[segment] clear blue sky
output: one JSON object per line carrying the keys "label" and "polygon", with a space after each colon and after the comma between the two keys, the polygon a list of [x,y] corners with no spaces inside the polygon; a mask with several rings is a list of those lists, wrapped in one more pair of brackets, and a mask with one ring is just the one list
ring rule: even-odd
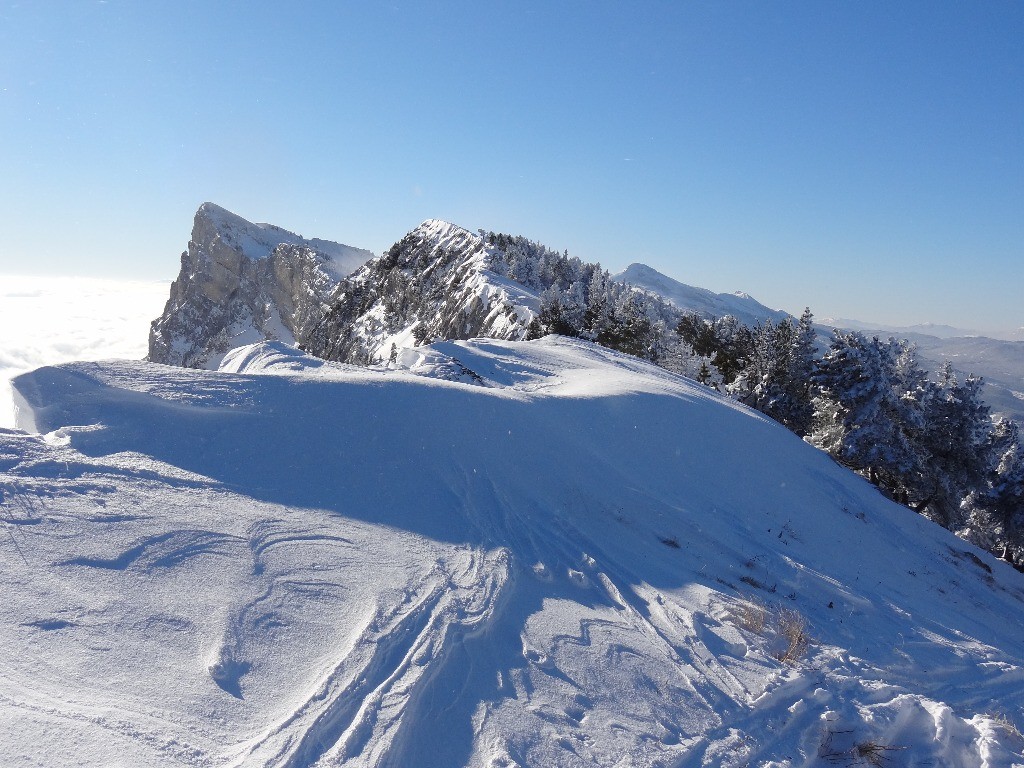
{"label": "clear blue sky", "polygon": [[982,329],[1024,326],[1024,2],[1002,2],[386,2],[69,1],[5,3],[0,19],[0,271],[173,278],[198,204],[210,199],[247,218],[381,252],[426,217],[524,235],[615,270],[640,260],[684,282],[721,291],[745,290],[772,307],[892,323],[941,322]]}

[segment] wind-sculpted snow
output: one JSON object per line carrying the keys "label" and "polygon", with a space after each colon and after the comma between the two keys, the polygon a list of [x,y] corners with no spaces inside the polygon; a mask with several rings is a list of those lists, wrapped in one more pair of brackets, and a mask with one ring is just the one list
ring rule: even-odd
{"label": "wind-sculpted snow", "polygon": [[77,363],[42,369],[15,379],[21,424],[37,434],[0,430],[0,484],[4,501],[0,665],[0,764],[62,766],[535,766],[816,766],[868,764],[873,754],[892,766],[1010,766],[1024,762],[1017,728],[1024,727],[1024,576],[894,503],[773,422],[661,369],[591,344],[549,337],[535,342],[463,340],[404,350],[389,364],[367,369],[319,360],[278,342],[234,350],[215,372],[125,362]]}

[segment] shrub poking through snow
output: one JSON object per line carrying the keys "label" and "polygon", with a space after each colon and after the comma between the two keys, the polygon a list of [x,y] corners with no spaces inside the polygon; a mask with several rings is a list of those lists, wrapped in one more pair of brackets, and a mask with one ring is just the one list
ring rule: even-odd
{"label": "shrub poking through snow", "polygon": [[1019,741],[1024,742],[1024,735],[1016,724],[1009,717],[1005,712],[996,712],[988,715],[996,728]]}
{"label": "shrub poking through snow", "polygon": [[762,635],[768,622],[768,610],[761,601],[754,597],[740,601],[730,608],[729,618],[739,627],[755,634]]}
{"label": "shrub poking through snow", "polygon": [[733,603],[728,610],[728,619],[736,626],[757,635],[773,638],[775,647],[772,656],[784,664],[795,664],[805,655],[812,640],[807,630],[807,621],[803,615],[794,609],[782,607],[772,610],[754,596]]}
{"label": "shrub poking through snow", "polygon": [[851,731],[827,731],[818,752],[819,757],[831,764],[840,765],[850,768],[857,766],[870,766],[883,767],[889,764],[890,753],[906,749],[906,747],[881,744],[873,740],[856,741],[847,748],[838,748],[833,745],[833,737],[838,734],[849,734]]}
{"label": "shrub poking through snow", "polygon": [[803,615],[793,609],[780,608],[776,617],[776,631],[782,643],[776,654],[776,659],[785,664],[794,664],[805,655],[811,640],[807,630],[807,622]]}

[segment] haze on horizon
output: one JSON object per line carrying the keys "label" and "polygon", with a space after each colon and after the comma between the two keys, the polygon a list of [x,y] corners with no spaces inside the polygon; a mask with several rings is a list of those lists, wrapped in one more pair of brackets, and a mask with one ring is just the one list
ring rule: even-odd
{"label": "haze on horizon", "polygon": [[196,2],[137,4],[114,0],[76,4],[34,3],[0,8],[0,131],[5,184],[0,187],[0,274],[55,274],[144,279],[173,278],[198,204],[211,199],[246,218],[380,252],[425,218],[522,234],[616,271],[640,261],[683,282],[721,292],[744,290],[771,307],[901,326],[932,322],[1003,335],[1024,325],[1024,183],[1024,5],[1008,0],[977,5],[914,2],[823,6],[810,2],[713,4],[524,3],[496,8],[463,2],[354,7],[334,3],[211,5]]}

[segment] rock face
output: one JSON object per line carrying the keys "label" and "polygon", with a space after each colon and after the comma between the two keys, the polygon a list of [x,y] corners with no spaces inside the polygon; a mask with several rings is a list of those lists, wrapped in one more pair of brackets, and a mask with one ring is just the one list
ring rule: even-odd
{"label": "rock face", "polygon": [[386,361],[392,351],[437,339],[465,339],[480,337],[519,341],[526,336],[528,324],[539,308],[539,293],[503,274],[502,261],[504,254],[480,235],[444,221],[430,219],[410,232],[378,259],[369,262],[338,286],[324,319],[299,340],[306,351],[329,360],[363,364]]}
{"label": "rock face", "polygon": [[196,213],[189,247],[181,256],[181,272],[171,287],[170,296],[162,315],[151,324],[148,359],[153,362],[193,368],[215,368],[225,353],[231,349],[268,338],[294,343],[322,321],[329,298],[343,278],[374,257],[371,252],[319,239],[307,239],[270,224],[254,224],[212,203],[204,203]]}

